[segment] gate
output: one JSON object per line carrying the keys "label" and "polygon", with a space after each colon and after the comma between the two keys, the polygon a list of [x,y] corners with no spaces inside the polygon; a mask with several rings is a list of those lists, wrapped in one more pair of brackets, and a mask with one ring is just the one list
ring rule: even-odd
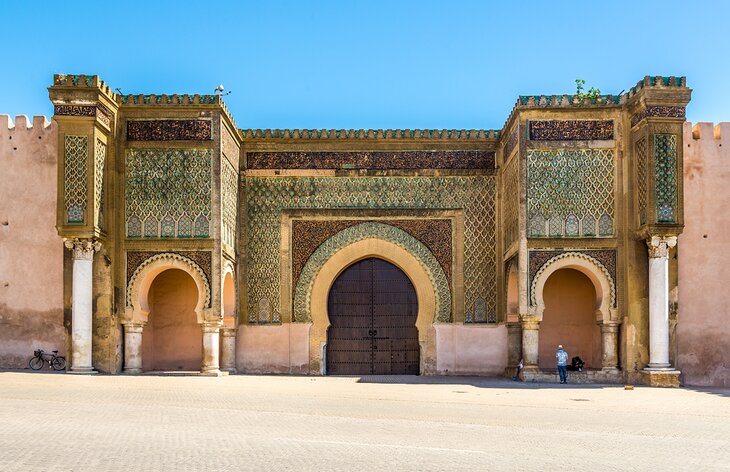
{"label": "gate", "polygon": [[328,301],[328,313],[330,321],[327,344],[327,373],[335,375],[400,374],[419,374],[419,353],[418,332],[415,325],[418,312],[418,304],[415,290],[410,280],[398,267],[381,259],[371,258],[357,262],[346,269],[335,281],[330,291]]}

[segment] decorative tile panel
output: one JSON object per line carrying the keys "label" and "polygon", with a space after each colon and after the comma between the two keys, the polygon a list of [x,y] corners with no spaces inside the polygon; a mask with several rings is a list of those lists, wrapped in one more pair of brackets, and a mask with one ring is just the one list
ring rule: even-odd
{"label": "decorative tile panel", "polygon": [[223,125],[221,135],[221,149],[223,154],[230,162],[236,170],[239,168],[239,155],[240,153],[238,145],[225,126]]}
{"label": "decorative tile panel", "polygon": [[64,105],[54,105],[54,114],[61,116],[75,116],[96,117],[96,106]]}
{"label": "decorative tile panel", "polygon": [[631,117],[631,125],[632,127],[636,125],[646,117],[685,118],[686,108],[679,106],[654,106],[645,108]]}
{"label": "decorative tile panel", "polygon": [[87,206],[88,180],[87,170],[88,164],[88,138],[85,136],[80,136],[66,135],[64,141],[64,192],[65,222],[71,224],[84,224],[84,217]]}
{"label": "decorative tile panel", "polygon": [[277,313],[280,299],[280,226],[282,209],[463,209],[465,216],[464,239],[464,286],[466,311],[473,313],[475,301],[479,298],[486,300],[488,319],[496,319],[495,180],[493,176],[460,176],[456,177],[246,177],[248,219],[248,234],[257,236],[249,238],[248,255],[248,269],[249,321],[255,323],[258,318],[258,306],[261,299],[268,299],[273,305],[272,311]]}
{"label": "decorative tile panel", "polygon": [[539,250],[529,251],[528,297],[533,304],[535,295],[531,293],[531,288],[536,275],[545,264],[553,258],[566,253],[578,253],[589,257],[600,263],[607,272],[616,287],[616,251],[611,249],[607,250],[601,249],[599,250],[571,250],[567,251],[555,250]]}
{"label": "decorative tile panel", "polygon": [[637,189],[639,220],[639,224],[642,225],[646,224],[647,220],[647,202],[648,196],[647,165],[647,153],[646,138],[641,138],[636,143],[636,148],[637,184]]}
{"label": "decorative tile panel", "polygon": [[412,219],[344,220],[337,219],[327,220],[292,220],[292,285],[296,286],[302,269],[309,258],[320,245],[339,232],[350,227],[367,222],[377,222],[401,229],[425,245],[438,261],[446,276],[450,286],[452,267],[452,225],[450,219]]}
{"label": "decorative tile panel", "polygon": [[175,140],[184,141],[203,141],[212,139],[211,120],[139,120],[131,121],[127,121],[127,140],[132,141],[171,141]]}
{"label": "decorative tile panel", "polygon": [[[133,149],[126,152],[126,167],[125,208],[127,228],[127,237],[160,238],[164,233],[166,237],[189,238],[187,237],[208,238],[210,233],[212,188],[211,175],[211,151],[204,149]],[[177,234],[171,237],[170,218],[177,224]],[[165,222],[165,228],[160,228],[160,222]]]}
{"label": "decorative tile panel", "polygon": [[[293,309],[294,320],[300,322],[311,321],[311,315],[309,309],[314,280],[321,268],[334,253],[355,242],[370,238],[382,239],[392,243],[404,249],[417,259],[427,273],[433,285],[436,297],[435,304],[435,320],[443,322],[451,322],[451,294],[447,278],[443,272],[440,265],[433,255],[423,244],[401,229],[378,222],[365,222],[340,231],[317,248],[305,265],[295,289]],[[486,303],[480,298],[485,316],[482,321],[486,323]]]}
{"label": "decorative tile panel", "polygon": [[95,149],[95,166],[94,189],[94,213],[95,211],[94,219],[95,223],[99,228],[103,228],[103,213],[104,181],[104,177],[106,153],[106,144],[97,138]]}
{"label": "decorative tile panel", "polygon": [[467,151],[386,151],[338,152],[247,152],[247,164],[249,169],[420,169],[424,168],[441,169],[494,169],[495,163],[495,151]]}
{"label": "decorative tile panel", "polygon": [[[613,236],[615,209],[614,182],[614,150],[598,149],[554,149],[552,150],[527,150],[527,198],[528,236],[533,237],[574,237]],[[575,229],[576,219],[580,227],[577,234]],[[596,221],[599,227],[596,234]]]}
{"label": "decorative tile panel", "polygon": [[[126,256],[126,282],[128,287],[135,272],[144,262],[153,257],[160,254],[177,254],[191,260],[201,269],[208,281],[215,280],[211,277],[212,273],[212,253],[209,251],[127,251]],[[212,296],[209,292],[208,299]]]}
{"label": "decorative tile panel", "polygon": [[614,139],[614,124],[613,120],[537,120],[528,122],[529,136],[529,140],[544,141],[561,141],[584,140],[610,140]]}
{"label": "decorative tile panel", "polygon": [[656,134],[654,137],[654,164],[656,219],[658,223],[677,223],[676,217],[678,196],[677,187],[677,136],[673,134]]}
{"label": "decorative tile panel", "polygon": [[519,159],[511,159],[505,166],[502,174],[504,194],[502,198],[502,205],[504,229],[504,249],[507,250],[519,237]]}
{"label": "decorative tile panel", "polygon": [[222,159],[221,169],[222,185],[222,241],[230,247],[235,248],[236,234],[238,184],[238,172],[227,159]]}

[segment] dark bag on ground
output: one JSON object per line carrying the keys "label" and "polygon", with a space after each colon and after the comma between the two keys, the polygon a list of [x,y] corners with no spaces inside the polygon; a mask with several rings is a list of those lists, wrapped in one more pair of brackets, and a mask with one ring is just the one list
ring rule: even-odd
{"label": "dark bag on ground", "polygon": [[579,356],[576,356],[571,359],[571,364],[572,365],[566,366],[568,371],[582,371],[583,368],[585,363]]}

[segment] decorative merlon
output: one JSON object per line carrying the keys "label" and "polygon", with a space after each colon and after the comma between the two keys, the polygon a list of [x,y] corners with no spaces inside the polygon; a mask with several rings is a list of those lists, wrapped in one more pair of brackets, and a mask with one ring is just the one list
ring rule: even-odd
{"label": "decorative merlon", "polygon": [[649,251],[649,258],[668,258],[669,250],[677,244],[677,236],[652,236],[646,240]]}
{"label": "decorative merlon", "polygon": [[427,130],[423,129],[348,129],[245,129],[241,131],[243,139],[293,139],[314,140],[337,139],[372,139],[405,140],[423,139],[479,141],[495,140],[499,138],[501,131],[497,130],[473,129],[444,129],[440,130],[434,129]]}

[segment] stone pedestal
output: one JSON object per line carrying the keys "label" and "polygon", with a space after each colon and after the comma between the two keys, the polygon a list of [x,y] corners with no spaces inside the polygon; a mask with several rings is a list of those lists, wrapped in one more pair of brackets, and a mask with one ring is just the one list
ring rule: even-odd
{"label": "stone pedestal", "polygon": [[201,375],[218,376],[222,375],[219,363],[220,341],[220,324],[203,323],[202,327],[203,337],[203,359],[201,369]]}
{"label": "stone pedestal", "polygon": [[680,378],[681,372],[671,368],[669,369],[661,369],[657,370],[645,369],[641,372],[641,383],[648,386],[657,387],[676,388],[680,387]]}
{"label": "stone pedestal", "polygon": [[236,364],[236,334],[237,330],[233,328],[223,328],[220,330],[221,340],[221,353],[220,366],[221,370],[231,373],[237,373]]}
{"label": "stone pedestal", "polygon": [[521,315],[522,343],[522,356],[525,370],[538,369],[538,364],[539,321],[535,316],[531,315]]}
{"label": "stone pedestal", "polygon": [[619,323],[615,322],[603,322],[599,324],[601,330],[602,342],[602,369],[606,371],[618,371],[618,341]]}
{"label": "stone pedestal", "polygon": [[142,373],[142,341],[143,323],[124,323],[124,368],[123,372],[127,374],[137,374]]}
{"label": "stone pedestal", "polygon": [[96,373],[92,364],[93,281],[93,254],[101,248],[101,244],[92,240],[76,239],[64,240],[65,247],[73,252],[72,296],[71,365],[70,373]]}

